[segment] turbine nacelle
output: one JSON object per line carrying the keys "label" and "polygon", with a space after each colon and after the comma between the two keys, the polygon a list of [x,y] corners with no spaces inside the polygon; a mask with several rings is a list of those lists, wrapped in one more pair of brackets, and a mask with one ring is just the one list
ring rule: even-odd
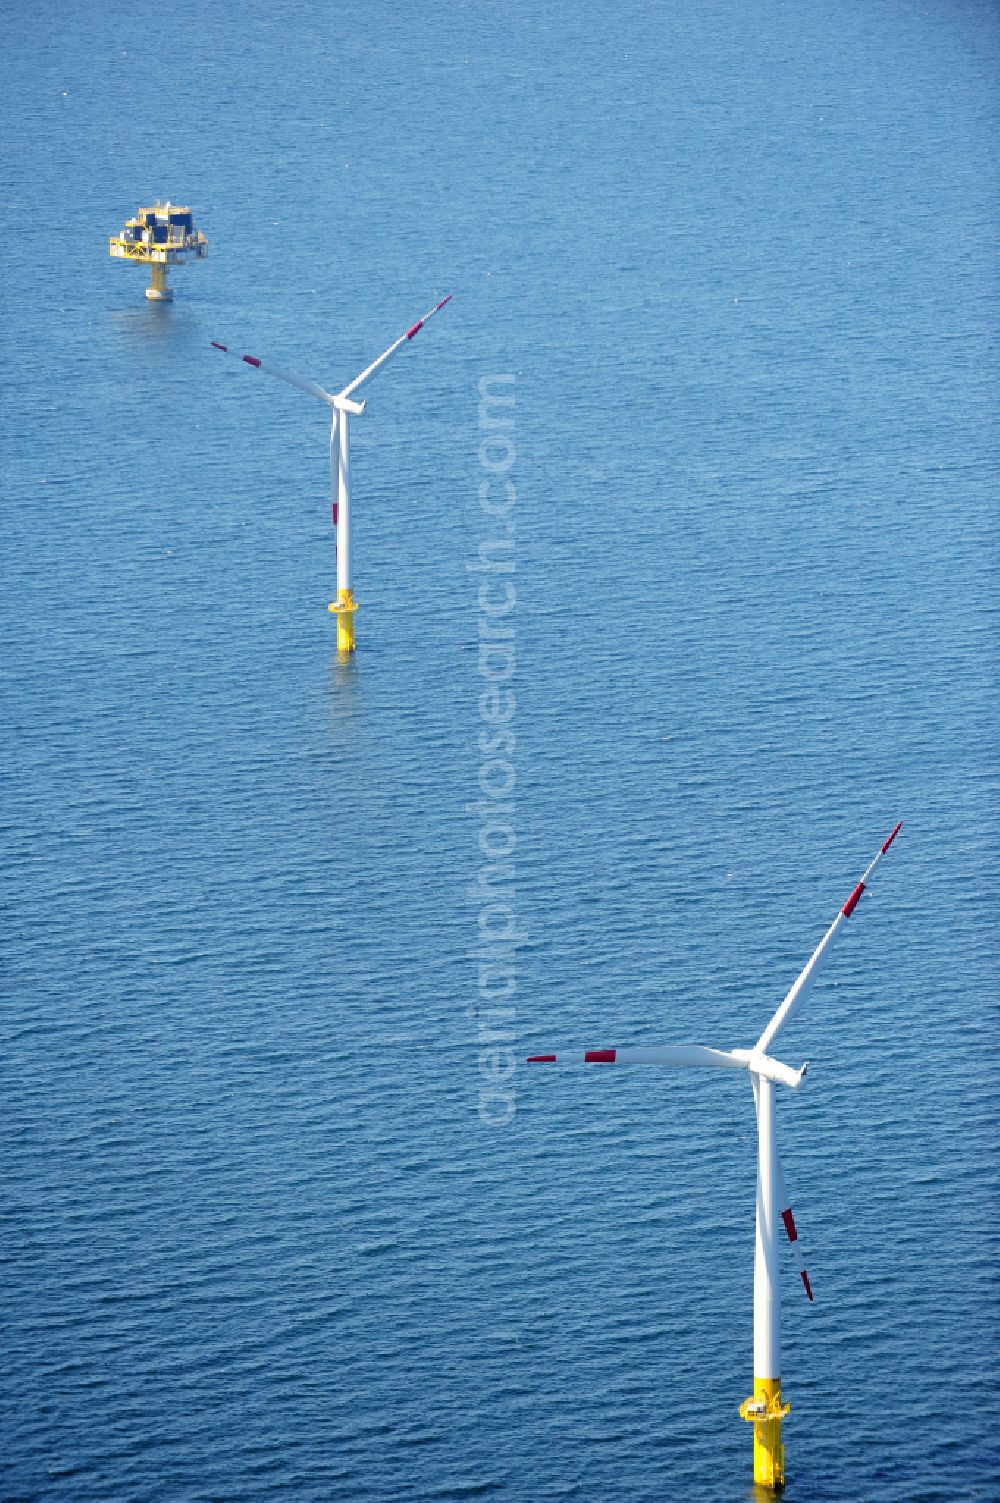
{"label": "turbine nacelle", "polygon": [[766,1054],[755,1051],[732,1050],[737,1059],[745,1057],[745,1065],[749,1073],[795,1089],[799,1089],[808,1070],[808,1061],[804,1062],[797,1070],[781,1062]]}
{"label": "turbine nacelle", "polygon": [[335,395],[328,395],[327,399],[331,406],[338,411],[356,415],[360,415],[365,411],[366,401],[356,402],[340,394]]}

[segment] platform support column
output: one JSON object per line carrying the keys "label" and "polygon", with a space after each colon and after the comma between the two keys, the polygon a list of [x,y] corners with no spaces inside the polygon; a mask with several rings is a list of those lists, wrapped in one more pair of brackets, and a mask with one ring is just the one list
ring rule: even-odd
{"label": "platform support column", "polygon": [[146,291],[146,299],[153,301],[168,301],[173,299],[173,291],[168,282],[168,268],[164,263],[154,262],[151,265],[151,282]]}

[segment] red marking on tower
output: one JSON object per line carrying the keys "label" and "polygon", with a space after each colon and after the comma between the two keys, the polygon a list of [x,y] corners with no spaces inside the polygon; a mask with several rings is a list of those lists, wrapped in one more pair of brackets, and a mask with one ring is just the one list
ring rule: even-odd
{"label": "red marking on tower", "polygon": [[865,889],[865,883],[860,881],[843,907],[842,912],[845,917],[850,917],[857,905]]}

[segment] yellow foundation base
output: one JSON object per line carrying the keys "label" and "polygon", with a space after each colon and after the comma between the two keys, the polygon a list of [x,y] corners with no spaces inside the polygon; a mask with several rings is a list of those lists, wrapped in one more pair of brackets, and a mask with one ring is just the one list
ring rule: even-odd
{"label": "yellow foundation base", "polygon": [[146,290],[146,299],[153,301],[169,301],[173,299],[173,291],[167,280],[167,268],[164,264],[152,263],[151,268],[151,284]]}
{"label": "yellow foundation base", "polygon": [[338,593],[337,601],[329,603],[328,610],[337,617],[337,649],[342,652],[353,652],[355,648],[355,638],[354,615],[358,608],[358,604],[349,588]]}
{"label": "yellow foundation base", "polygon": [[756,1484],[778,1491],[784,1487],[784,1449],[781,1439],[781,1423],[791,1406],[782,1402],[780,1378],[754,1378],[754,1394],[740,1405],[740,1416],[754,1425],[754,1480]]}

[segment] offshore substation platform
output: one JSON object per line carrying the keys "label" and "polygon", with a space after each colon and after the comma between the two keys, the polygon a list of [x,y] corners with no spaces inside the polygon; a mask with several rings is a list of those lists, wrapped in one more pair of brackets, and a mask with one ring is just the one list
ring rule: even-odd
{"label": "offshore substation platform", "polygon": [[127,220],[121,232],[110,237],[109,252],[111,257],[150,265],[151,281],[145,293],[147,299],[156,302],[172,301],[173,291],[168,282],[169,268],[191,259],[204,259],[207,255],[207,239],[195,224],[190,208],[157,201],[152,207],[140,208],[137,217]]}

